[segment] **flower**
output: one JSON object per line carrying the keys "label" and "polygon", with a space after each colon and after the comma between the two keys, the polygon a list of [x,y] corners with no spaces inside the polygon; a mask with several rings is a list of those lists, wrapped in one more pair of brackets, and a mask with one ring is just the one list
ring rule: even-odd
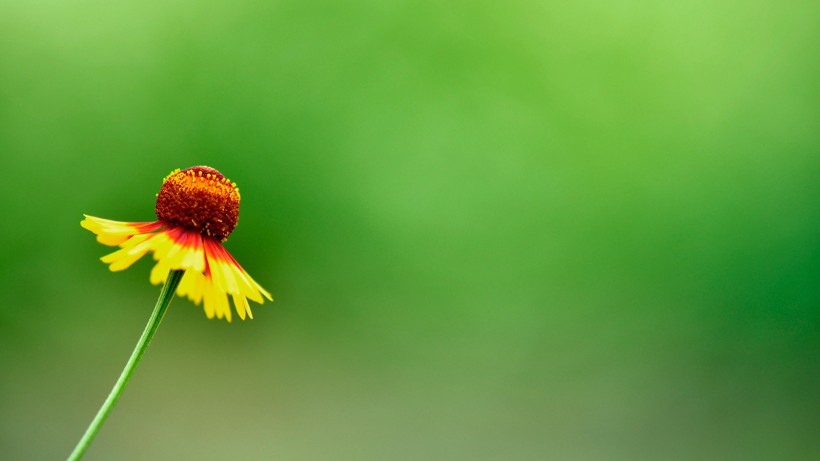
{"label": "flower", "polygon": [[238,188],[218,171],[207,166],[194,166],[184,170],[176,169],[165,178],[157,198],[155,213],[159,220],[151,222],[119,222],[87,215],[80,225],[97,235],[97,241],[107,246],[120,246],[119,250],[100,258],[113,271],[123,271],[150,251],[157,262],[150,274],[151,284],[160,284],[165,282],[171,270],[185,270],[177,290],[178,295],[187,297],[197,305],[202,301],[207,318],[224,318],[230,322],[232,317],[228,296],[232,298],[234,307],[240,319],[253,318],[248,299],[261,304],[264,297],[272,301],[271,295],[249,276],[222,244],[237,225],[240,196]]}

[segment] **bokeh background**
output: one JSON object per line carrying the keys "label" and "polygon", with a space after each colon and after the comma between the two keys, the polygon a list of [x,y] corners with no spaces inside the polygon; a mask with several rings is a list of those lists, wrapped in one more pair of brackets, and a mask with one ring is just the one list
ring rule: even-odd
{"label": "bokeh background", "polygon": [[3,215],[0,237],[0,459],[62,459],[70,452],[124,365],[160,290],[148,283],[149,258],[116,275],[97,259],[109,251],[78,225],[83,213],[121,220],[153,220],[154,195],[169,170],[199,164],[213,165],[239,184],[243,194],[240,224],[226,246],[277,301],[254,308],[255,321],[213,322],[187,300],[175,301],[127,391],[86,456],[88,460],[643,460],[820,460],[820,6],[814,1],[588,1],[572,2],[350,1],[48,1],[0,2],[0,203]]}

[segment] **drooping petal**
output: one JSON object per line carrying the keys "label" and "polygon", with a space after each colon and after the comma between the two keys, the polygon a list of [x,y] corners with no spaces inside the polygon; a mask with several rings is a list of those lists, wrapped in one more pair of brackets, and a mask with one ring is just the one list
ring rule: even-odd
{"label": "drooping petal", "polygon": [[210,273],[206,270],[204,280],[203,303],[206,314],[210,319],[215,316],[219,319],[225,318],[228,322],[232,322],[232,315],[226,294],[222,288],[216,285]]}
{"label": "drooping petal", "polygon": [[[258,293],[260,293],[266,297],[269,301],[273,301],[271,294],[258,284],[242,267],[225,248],[220,246],[222,251],[227,259],[229,259],[234,270],[237,274],[240,277],[245,281],[249,290],[256,292],[258,298]],[[261,299],[257,302],[261,304],[263,301]]]}
{"label": "drooping petal", "polygon": [[150,241],[157,234],[140,234],[129,237],[125,242],[120,244],[121,249],[102,257],[101,261],[110,265],[109,268],[112,271],[120,271],[129,267],[147,253],[151,248]]}
{"label": "drooping petal", "polygon": [[117,246],[128,240],[131,236],[153,232],[163,227],[162,223],[158,221],[152,222],[124,222],[109,220],[88,215],[84,215],[85,219],[81,221],[80,225],[97,235],[97,241],[105,245],[112,246]]}
{"label": "drooping petal", "polygon": [[152,241],[152,249],[157,263],[151,273],[151,283],[156,284],[164,283],[170,270],[184,270],[188,272],[202,273],[204,266],[204,255],[201,237],[198,233],[179,228],[168,228],[156,234]]}
{"label": "drooping petal", "polygon": [[233,294],[232,297],[234,305],[238,312],[241,319],[244,320],[246,315],[251,319],[253,319],[253,315],[246,297],[240,294]]}
{"label": "drooping petal", "polygon": [[244,289],[243,292],[248,293],[248,297],[260,304],[263,303],[260,293],[266,297],[269,301],[273,301],[272,296],[253,279],[242,267],[228,251],[218,241],[217,243],[218,247],[216,249],[224,260],[228,262],[228,265],[234,273],[237,278],[240,282],[240,286],[244,285]]}
{"label": "drooping petal", "polygon": [[[272,300],[270,294],[255,282],[242,268],[218,240],[205,237],[203,239],[208,269],[206,279],[212,282],[214,305],[223,308],[227,305],[227,294],[231,297],[237,314],[243,319],[247,316],[253,318],[247,299],[260,303],[264,302],[262,295]],[[216,314],[219,318],[219,310]]]}
{"label": "drooping petal", "polygon": [[207,276],[203,276],[203,281],[201,287],[202,291],[203,307],[207,317],[212,320],[217,314],[216,301],[212,284]]}
{"label": "drooping petal", "polygon": [[183,227],[171,226],[163,222],[119,222],[86,215],[80,225],[96,234],[100,242],[112,246],[119,246],[119,249],[101,258],[112,271],[124,270],[148,253],[152,253],[156,263],[150,273],[151,284],[160,284],[165,282],[171,270],[183,270],[185,273],[177,289],[177,294],[188,298],[198,306],[201,301],[206,317],[232,320],[231,303],[240,319],[253,318],[248,299],[261,304],[265,298],[272,301],[271,295],[252,279],[217,239]]}
{"label": "drooping petal", "polygon": [[159,260],[152,269],[150,273],[149,279],[152,284],[157,285],[164,283],[168,276],[170,272],[171,268],[165,260]]}
{"label": "drooping petal", "polygon": [[180,296],[187,296],[194,304],[198,305],[202,300],[204,288],[205,276],[200,272],[189,270],[184,275],[177,290],[177,294]]}

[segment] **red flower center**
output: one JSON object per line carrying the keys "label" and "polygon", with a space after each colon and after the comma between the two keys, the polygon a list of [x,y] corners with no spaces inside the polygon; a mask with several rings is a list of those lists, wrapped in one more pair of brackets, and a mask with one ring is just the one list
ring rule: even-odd
{"label": "red flower center", "polygon": [[179,226],[196,231],[203,235],[211,236],[224,241],[235,228],[238,222],[240,195],[236,185],[227,179],[217,170],[206,166],[195,166],[182,170],[176,169],[164,179],[161,189],[157,196],[156,213],[158,219],[170,225]]}

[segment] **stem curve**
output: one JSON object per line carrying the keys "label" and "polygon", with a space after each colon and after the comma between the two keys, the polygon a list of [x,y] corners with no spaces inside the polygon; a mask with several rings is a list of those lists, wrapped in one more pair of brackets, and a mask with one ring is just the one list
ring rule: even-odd
{"label": "stem curve", "polygon": [[168,276],[152,313],[146,326],[120,376],[103,404],[68,458],[68,461],[76,461],[81,459],[104,422],[121,396],[135,369],[149,345],[172,299],[184,272],[180,270],[172,270]]}

